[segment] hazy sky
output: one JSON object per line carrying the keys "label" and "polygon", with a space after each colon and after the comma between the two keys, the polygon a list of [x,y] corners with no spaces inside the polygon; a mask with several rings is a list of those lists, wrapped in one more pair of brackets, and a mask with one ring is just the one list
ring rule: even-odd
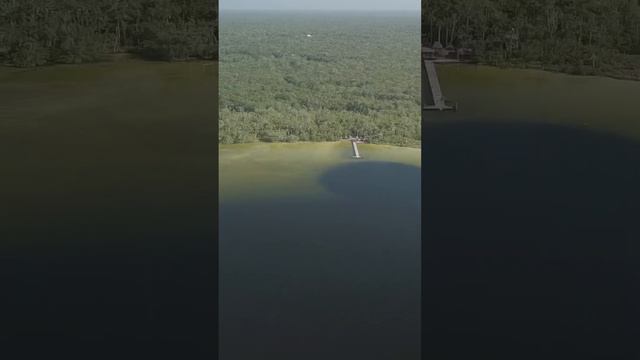
{"label": "hazy sky", "polygon": [[420,8],[420,0],[219,0],[219,5],[221,9],[258,9],[281,10],[296,10],[305,9],[328,10],[413,10],[418,11]]}

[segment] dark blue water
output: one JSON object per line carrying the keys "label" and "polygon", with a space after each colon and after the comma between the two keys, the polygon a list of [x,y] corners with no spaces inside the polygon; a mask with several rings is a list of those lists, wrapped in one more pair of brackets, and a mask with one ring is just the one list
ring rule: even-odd
{"label": "dark blue water", "polygon": [[226,360],[259,358],[274,359],[419,359],[420,297],[420,171],[418,167],[382,162],[354,162],[327,170],[319,179],[323,186],[337,196],[321,200],[289,197],[270,200],[223,203],[220,208],[221,334],[221,357]]}
{"label": "dark blue water", "polygon": [[424,357],[436,359],[637,359],[639,355],[636,344],[640,311],[640,225],[640,143],[626,138],[586,129],[537,123],[469,121],[458,120],[437,123],[426,121],[423,127],[424,150],[423,155],[423,325]]}

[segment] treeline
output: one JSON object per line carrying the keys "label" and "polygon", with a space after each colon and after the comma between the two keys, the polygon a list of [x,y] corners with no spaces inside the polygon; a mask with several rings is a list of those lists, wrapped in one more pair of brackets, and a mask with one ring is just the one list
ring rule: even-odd
{"label": "treeline", "polygon": [[[554,67],[562,71],[584,74],[640,69],[638,57],[640,53],[640,0],[423,0],[423,43],[432,44],[437,40],[444,46],[472,47],[480,61],[495,64],[511,64],[518,63],[537,64],[544,67]],[[635,74],[640,78],[640,72]]]}
{"label": "treeline", "polygon": [[111,53],[130,52],[150,59],[169,60],[183,60],[191,58],[202,58],[211,59],[217,57],[217,28],[218,20],[217,1],[213,0],[0,0],[0,62],[8,65],[27,67],[59,63],[76,63],[96,61]]}
{"label": "treeline", "polygon": [[420,123],[416,120],[416,116],[408,111],[403,115],[378,112],[367,115],[356,113],[346,110],[340,111],[296,109],[291,108],[283,109],[260,109],[254,112],[236,112],[224,107],[221,111],[219,126],[219,143],[226,144],[237,143],[266,142],[328,141],[334,141],[351,136],[359,136],[367,138],[369,142],[409,146],[415,146],[420,144]]}

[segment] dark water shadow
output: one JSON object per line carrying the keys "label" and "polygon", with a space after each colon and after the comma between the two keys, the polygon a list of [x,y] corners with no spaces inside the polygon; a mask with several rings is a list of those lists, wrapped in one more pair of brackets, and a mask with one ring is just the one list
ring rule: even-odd
{"label": "dark water shadow", "polygon": [[419,221],[419,168],[389,163],[355,161],[331,169],[320,177],[319,181],[337,197],[324,199],[282,198],[260,201],[222,204],[220,209],[221,333],[221,358],[230,360],[259,358],[272,359],[419,359],[420,256]]}
{"label": "dark water shadow", "polygon": [[[26,141],[24,147],[33,146],[38,156],[17,158],[13,162],[4,162],[8,177],[2,179],[3,200],[0,207],[0,344],[7,359],[59,358],[72,359],[203,359],[216,357],[217,287],[217,230],[215,222],[217,211],[215,143],[210,149],[199,147],[192,153],[172,152],[194,160],[190,162],[179,162],[155,153],[145,156],[139,149],[124,147],[103,153],[80,147],[73,153],[63,146],[37,147]],[[23,179],[24,186],[18,186],[12,177]],[[23,148],[16,146],[5,146],[15,153]],[[46,161],[49,156],[63,161]]]}
{"label": "dark water shadow", "polygon": [[346,200],[368,204],[374,204],[379,203],[383,205],[393,204],[416,208],[420,203],[420,168],[413,166],[398,163],[375,161],[364,161],[356,160],[352,163],[335,167],[321,175],[319,181],[326,189]]}
{"label": "dark water shadow", "polygon": [[424,358],[451,359],[480,358],[499,359],[636,359],[640,354],[630,346],[637,340],[640,281],[638,243],[640,239],[640,145],[627,139],[586,130],[538,124],[518,124],[454,122],[423,125],[423,326]]}
{"label": "dark water shadow", "polygon": [[0,82],[0,226],[0,344],[3,359],[61,358],[66,359],[212,359],[217,354],[217,246],[216,242],[217,186],[217,128],[217,80],[214,71],[206,74],[183,67],[173,67],[168,71],[138,63],[123,62],[117,66],[60,66],[59,70],[43,67],[41,76],[15,77]]}
{"label": "dark water shadow", "polygon": [[[215,207],[197,203],[187,210],[123,205],[119,212],[99,211],[95,214],[51,215],[34,218],[30,228],[2,232],[6,240],[19,240],[27,244],[9,250],[4,246],[0,261],[0,278],[2,319],[0,326],[0,343],[11,359],[34,359],[53,354],[69,359],[93,358],[143,359],[210,358],[216,354],[216,315],[217,289]],[[215,198],[204,192],[203,197],[215,202]]]}

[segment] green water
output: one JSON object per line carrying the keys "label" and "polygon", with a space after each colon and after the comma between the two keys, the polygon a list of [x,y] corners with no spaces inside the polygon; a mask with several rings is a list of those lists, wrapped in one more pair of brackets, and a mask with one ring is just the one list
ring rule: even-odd
{"label": "green water", "polygon": [[210,341],[215,315],[210,309],[217,301],[212,283],[217,270],[211,260],[216,257],[214,220],[217,209],[216,192],[217,68],[203,63],[157,63],[131,60],[112,63],[50,67],[25,70],[0,67],[0,255],[0,279],[3,295],[0,306],[11,311],[2,319],[0,337],[8,336],[15,343],[33,344],[34,337],[46,348],[68,352],[74,349],[96,351],[91,342],[109,341],[114,352],[166,355],[180,348],[180,356],[206,357],[216,354]]}
{"label": "green water", "polygon": [[[323,173],[336,166],[355,164],[350,142],[342,141],[340,142],[276,144],[261,143],[255,144],[221,145],[219,149],[219,163],[220,197],[222,203],[252,199],[266,199],[291,196],[315,198],[331,197],[332,193],[323,187],[318,179]],[[362,144],[358,147],[364,158],[356,161],[360,163],[377,162],[390,162],[420,167],[420,149],[379,145]]]}
{"label": "green water", "polygon": [[[102,211],[108,208],[115,210],[121,201],[143,200],[158,204],[170,201],[176,205],[193,200],[194,195],[186,194],[183,188],[197,184],[204,190],[206,182],[198,179],[196,175],[214,176],[213,170],[206,166],[213,161],[215,148],[208,143],[216,134],[215,70],[200,63],[174,64],[139,62],[126,62],[77,66],[61,66],[32,70],[0,69],[0,158],[3,164],[2,195],[12,206],[12,226],[26,226],[35,207],[40,207],[42,216],[47,208],[42,204],[56,204],[50,215],[62,216],[62,210],[89,205]],[[48,245],[46,239],[38,239],[40,245]]]}
{"label": "green water", "polygon": [[427,121],[434,121],[452,119],[466,119],[478,121],[534,122],[567,126],[619,135],[640,140],[640,119],[639,114],[640,82],[619,80],[601,77],[579,76],[535,70],[503,69],[485,66],[463,65],[440,65],[438,72],[443,91],[446,97],[459,104],[459,112],[454,114],[427,113]]}

